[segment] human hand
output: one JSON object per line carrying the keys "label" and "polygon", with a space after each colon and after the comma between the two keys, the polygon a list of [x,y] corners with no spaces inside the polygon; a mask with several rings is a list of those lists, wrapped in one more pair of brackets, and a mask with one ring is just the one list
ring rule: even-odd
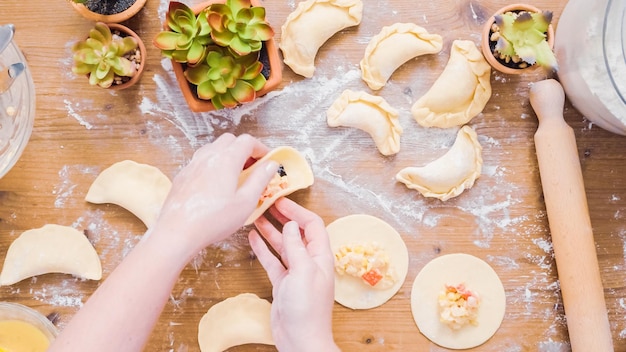
{"label": "human hand", "polygon": [[250,163],[250,158],[259,159],[267,153],[268,148],[255,138],[245,134],[237,137],[231,134],[223,134],[212,143],[204,146],[196,151],[189,164],[183,168],[173,181],[172,187],[164,203],[156,223],[150,232],[149,237],[159,237],[168,248],[180,248],[187,260],[207,246],[225,238],[240,228],[255,208],[262,192],[277,171],[278,164],[270,161],[263,167],[259,167],[242,185],[238,185],[240,172]]}
{"label": "human hand", "polygon": [[273,337],[279,351],[339,351],[332,336],[332,311],[334,299],[334,257],[331,251],[327,233],[323,222],[318,216],[286,198],[280,198],[269,211],[283,226],[283,233],[276,229],[265,217],[261,217],[254,223],[259,231],[279,255],[281,259],[274,256],[258,233],[254,230],[249,233],[250,244],[259,261],[266,271],[273,286],[273,301],[271,311],[271,322]]}

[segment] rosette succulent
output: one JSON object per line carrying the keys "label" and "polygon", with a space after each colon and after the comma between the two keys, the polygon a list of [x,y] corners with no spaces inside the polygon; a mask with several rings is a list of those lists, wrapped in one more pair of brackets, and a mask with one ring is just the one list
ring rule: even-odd
{"label": "rosette succulent", "polygon": [[521,66],[537,64],[545,68],[555,70],[557,69],[557,61],[555,56],[546,39],[546,33],[551,22],[552,18],[552,11],[533,12],[521,11],[519,12],[508,12],[494,16],[495,22],[492,26],[492,33],[490,40],[496,42],[495,49],[496,54],[499,54],[501,59],[507,62],[511,61],[515,63],[522,62]]}
{"label": "rosette succulent", "polygon": [[234,51],[240,55],[246,55],[260,50],[262,46],[262,42],[271,38],[274,34],[273,29],[265,19],[265,8],[261,7],[252,7],[249,0],[226,0],[226,4],[213,4],[206,9],[206,14],[211,30],[211,36],[214,42],[220,46],[229,47]]}
{"label": "rosette succulent", "polygon": [[221,109],[225,107],[234,107],[241,103],[253,101],[256,97],[256,92],[265,86],[266,80],[261,73],[263,65],[258,59],[258,53],[253,53],[243,56],[230,54],[228,49],[215,46],[209,48],[208,53],[205,60],[199,64],[186,70],[185,75],[188,81],[197,86],[197,94],[200,99],[211,100],[216,109]]}
{"label": "rosette succulent", "polygon": [[89,32],[89,36],[86,40],[78,42],[72,47],[74,64],[72,70],[74,73],[82,75],[87,74],[91,85],[98,85],[104,88],[110,87],[113,83],[116,75],[122,77],[131,77],[136,73],[137,69],[136,64],[125,56],[135,51],[138,45],[137,41],[132,36],[122,37],[111,34],[110,28],[106,24],[98,22]]}
{"label": "rosette succulent", "polygon": [[169,5],[168,11],[166,15],[166,25],[169,30],[165,30],[158,33],[153,42],[155,46],[161,50],[163,55],[178,62],[194,65],[203,60],[206,54],[206,47],[212,43],[211,36],[211,29],[205,15],[196,16],[192,9],[180,2],[172,1]]}
{"label": "rosette succulent", "polygon": [[[267,68],[264,72],[264,62],[270,62],[268,54],[260,51],[264,48],[263,42],[273,39],[274,31],[265,19],[265,9],[260,6],[253,6],[254,0],[218,0],[201,9],[192,9],[179,2],[171,1],[166,18],[166,28],[154,38],[154,45],[162,50],[164,56],[173,59],[173,67],[184,95],[192,108],[199,106],[215,109],[230,108],[256,99],[257,93],[265,87],[268,77],[272,77]],[[259,61],[261,57],[265,58],[263,62]]]}

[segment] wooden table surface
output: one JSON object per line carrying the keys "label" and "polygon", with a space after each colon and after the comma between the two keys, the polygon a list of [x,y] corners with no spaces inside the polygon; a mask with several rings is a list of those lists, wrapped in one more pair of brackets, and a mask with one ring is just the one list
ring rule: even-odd
{"label": "wooden table surface", "polygon": [[[506,316],[499,330],[479,351],[565,351],[570,350],[533,141],[538,122],[528,102],[529,83],[546,78],[541,71],[519,76],[492,73],[493,95],[482,113],[471,121],[483,147],[483,172],[473,188],[446,202],[425,198],[393,180],[396,173],[406,166],[420,166],[443,154],[455,139],[455,129],[423,129],[410,117],[410,106],[430,87],[445,66],[453,39],[468,39],[478,43],[482,23],[507,0],[365,0],[362,24],[339,32],[323,46],[317,56],[315,77],[304,79],[285,66],[283,82],[279,89],[252,103],[232,110],[198,114],[189,111],[174,79],[170,64],[151,43],[159,30],[169,1],[151,0],[137,16],[125,23],[138,32],[148,48],[147,68],[139,84],[128,90],[115,92],[92,87],[71,72],[71,44],[85,36],[92,23],[77,14],[66,0],[1,0],[0,22],[16,24],[16,40],[26,57],[36,86],[37,112],[32,137],[18,163],[0,182],[0,260],[4,260],[9,244],[24,231],[52,223],[70,226],[86,232],[101,257],[105,279],[145,232],[144,224],[127,211],[115,205],[93,205],[83,199],[96,175],[113,163],[126,159],[154,165],[171,178],[187,163],[195,150],[225,132],[254,134],[271,147],[290,145],[301,151],[310,161],[317,181],[310,189],[293,194],[291,198],[320,214],[327,223],[348,214],[363,213],[377,216],[396,228],[410,249],[410,268],[403,287],[390,301],[377,309],[356,311],[334,304],[334,330],[337,343],[346,351],[443,351],[419,333],[410,311],[411,286],[417,273],[430,260],[446,253],[465,252],[486,260],[500,276],[507,294]],[[626,139],[592,125],[566,101],[565,118],[576,134],[609,315],[616,350],[626,350],[626,244],[626,164],[624,158]],[[368,134],[355,129],[327,127],[324,112],[345,88],[369,91],[360,78],[358,63],[370,38],[384,26],[397,22],[413,22],[443,36],[445,46],[440,54],[422,57],[404,64],[378,94],[399,110],[404,131],[398,155],[381,157]],[[271,300],[271,286],[261,266],[252,255],[243,229],[226,241],[205,250],[182,272],[147,347],[146,351],[197,351],[197,322],[212,305],[239,293],[250,292]],[[100,283],[60,274],[47,274],[0,289],[0,300],[25,304],[46,314],[58,312],[57,326],[62,329]],[[280,40],[280,27],[298,2],[293,0],[264,0],[268,18]],[[554,11],[556,25],[566,0],[534,0],[531,4]],[[273,351],[271,346],[240,346],[231,351]]]}

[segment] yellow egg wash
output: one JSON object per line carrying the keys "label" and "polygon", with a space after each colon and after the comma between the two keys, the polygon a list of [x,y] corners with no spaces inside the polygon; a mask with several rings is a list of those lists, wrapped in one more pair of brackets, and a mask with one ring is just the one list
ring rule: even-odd
{"label": "yellow egg wash", "polygon": [[0,352],[45,352],[51,342],[42,331],[29,323],[17,320],[9,320],[5,321],[0,321]]}

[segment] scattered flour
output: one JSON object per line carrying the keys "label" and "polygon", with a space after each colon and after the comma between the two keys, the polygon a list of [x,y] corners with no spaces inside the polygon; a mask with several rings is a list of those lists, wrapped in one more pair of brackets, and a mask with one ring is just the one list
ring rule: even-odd
{"label": "scattered flour", "polygon": [[80,107],[81,103],[79,102],[73,102],[67,99],[64,99],[64,103],[68,112],[68,115],[78,121],[80,125],[84,126],[87,130],[89,130],[93,128],[93,126],[90,122],[86,121],[84,117],[79,114],[76,110]]}
{"label": "scattered flour", "polygon": [[98,171],[97,168],[80,164],[78,165],[64,165],[58,173],[60,181],[53,189],[52,193],[56,195],[55,204],[54,202],[56,208],[64,208],[68,202],[75,202],[73,195],[74,190],[79,183],[73,178],[88,174],[96,175]]}
{"label": "scattered flour", "polygon": [[[463,236],[479,250],[490,248],[506,237],[509,248],[498,255],[491,255],[486,258],[497,271],[520,273],[523,260],[532,264],[534,270],[506,283],[508,304],[525,307],[519,317],[507,312],[507,320],[532,318],[545,320],[550,326],[545,333],[545,341],[538,343],[538,350],[544,352],[566,351],[568,344],[552,340],[563,330],[565,323],[546,302],[560,303],[558,281],[553,280],[550,275],[554,269],[551,244],[545,228],[545,213],[515,213],[510,210],[519,207],[524,190],[507,181],[515,171],[504,166],[499,156],[506,154],[507,141],[501,141],[487,134],[478,134],[483,148],[483,173],[469,193],[445,202],[425,198],[395,182],[394,176],[402,167],[422,165],[443,154],[454,142],[456,129],[425,129],[416,124],[411,115],[410,108],[416,97],[424,93],[418,86],[391,81],[378,93],[399,110],[401,123],[405,131],[401,138],[402,150],[396,156],[386,157],[379,154],[368,135],[356,129],[327,127],[325,112],[344,89],[367,90],[356,63],[344,63],[337,66],[320,63],[313,78],[292,81],[281,90],[273,91],[251,103],[226,111],[203,113],[194,113],[190,111],[177,85],[169,59],[162,59],[161,65],[163,72],[153,74],[156,92],[142,96],[139,106],[150,141],[157,146],[167,145],[168,157],[182,165],[187,161],[185,153],[189,148],[196,149],[225,132],[253,134],[271,147],[290,145],[302,152],[311,164],[317,180],[310,192],[322,189],[333,198],[326,209],[311,209],[338,217],[356,212],[370,213],[386,220],[403,235],[420,239],[423,233],[432,232],[451,218],[447,214],[457,214],[472,221],[473,231]],[[111,225],[106,219],[105,210],[85,210],[71,226],[86,231],[102,259],[105,276],[111,272],[142,237],[136,230]],[[240,231],[210,251],[204,251],[193,259],[191,266],[200,277],[210,269],[216,272],[237,264],[234,258],[249,250],[246,233]],[[76,294],[72,287],[83,282],[74,278],[68,278],[53,286],[31,285],[34,298],[49,305],[80,308],[86,298]],[[59,183],[54,187],[55,207],[63,208],[77,201],[73,196],[79,175],[95,174],[97,170],[81,165],[63,167],[59,172]],[[172,295],[168,303],[176,314],[183,314],[185,303],[189,304],[195,293],[193,288],[185,283]],[[64,100],[68,114],[87,130],[94,129],[94,122],[81,115],[82,104],[89,102]],[[169,351],[188,351],[188,346],[176,342],[176,331],[181,324],[171,321],[163,338],[169,342]],[[160,0],[158,10],[160,22],[164,19],[170,1]],[[379,160],[374,169],[364,169],[360,160]],[[494,77],[496,84],[505,84],[511,79],[498,73]],[[214,276],[215,290],[220,290],[226,279]],[[243,130],[241,121],[255,121],[251,128]],[[471,17],[475,21],[480,15],[470,3]],[[373,33],[368,33],[366,37],[360,37],[359,43],[365,46]],[[507,346],[509,352],[524,350],[519,346]],[[394,8],[388,8],[391,17],[400,15]],[[288,7],[295,8],[298,2],[289,0]],[[422,14],[422,22],[428,23],[427,15]],[[106,120],[106,115],[97,115],[97,119]],[[619,196],[614,195],[610,201],[619,201]],[[492,106],[496,114],[500,107]],[[626,328],[620,333],[626,338]],[[196,1],[184,0],[189,5]],[[494,183],[496,188],[485,186]],[[378,342],[385,345],[382,337]],[[527,113],[521,119],[528,119]]]}

